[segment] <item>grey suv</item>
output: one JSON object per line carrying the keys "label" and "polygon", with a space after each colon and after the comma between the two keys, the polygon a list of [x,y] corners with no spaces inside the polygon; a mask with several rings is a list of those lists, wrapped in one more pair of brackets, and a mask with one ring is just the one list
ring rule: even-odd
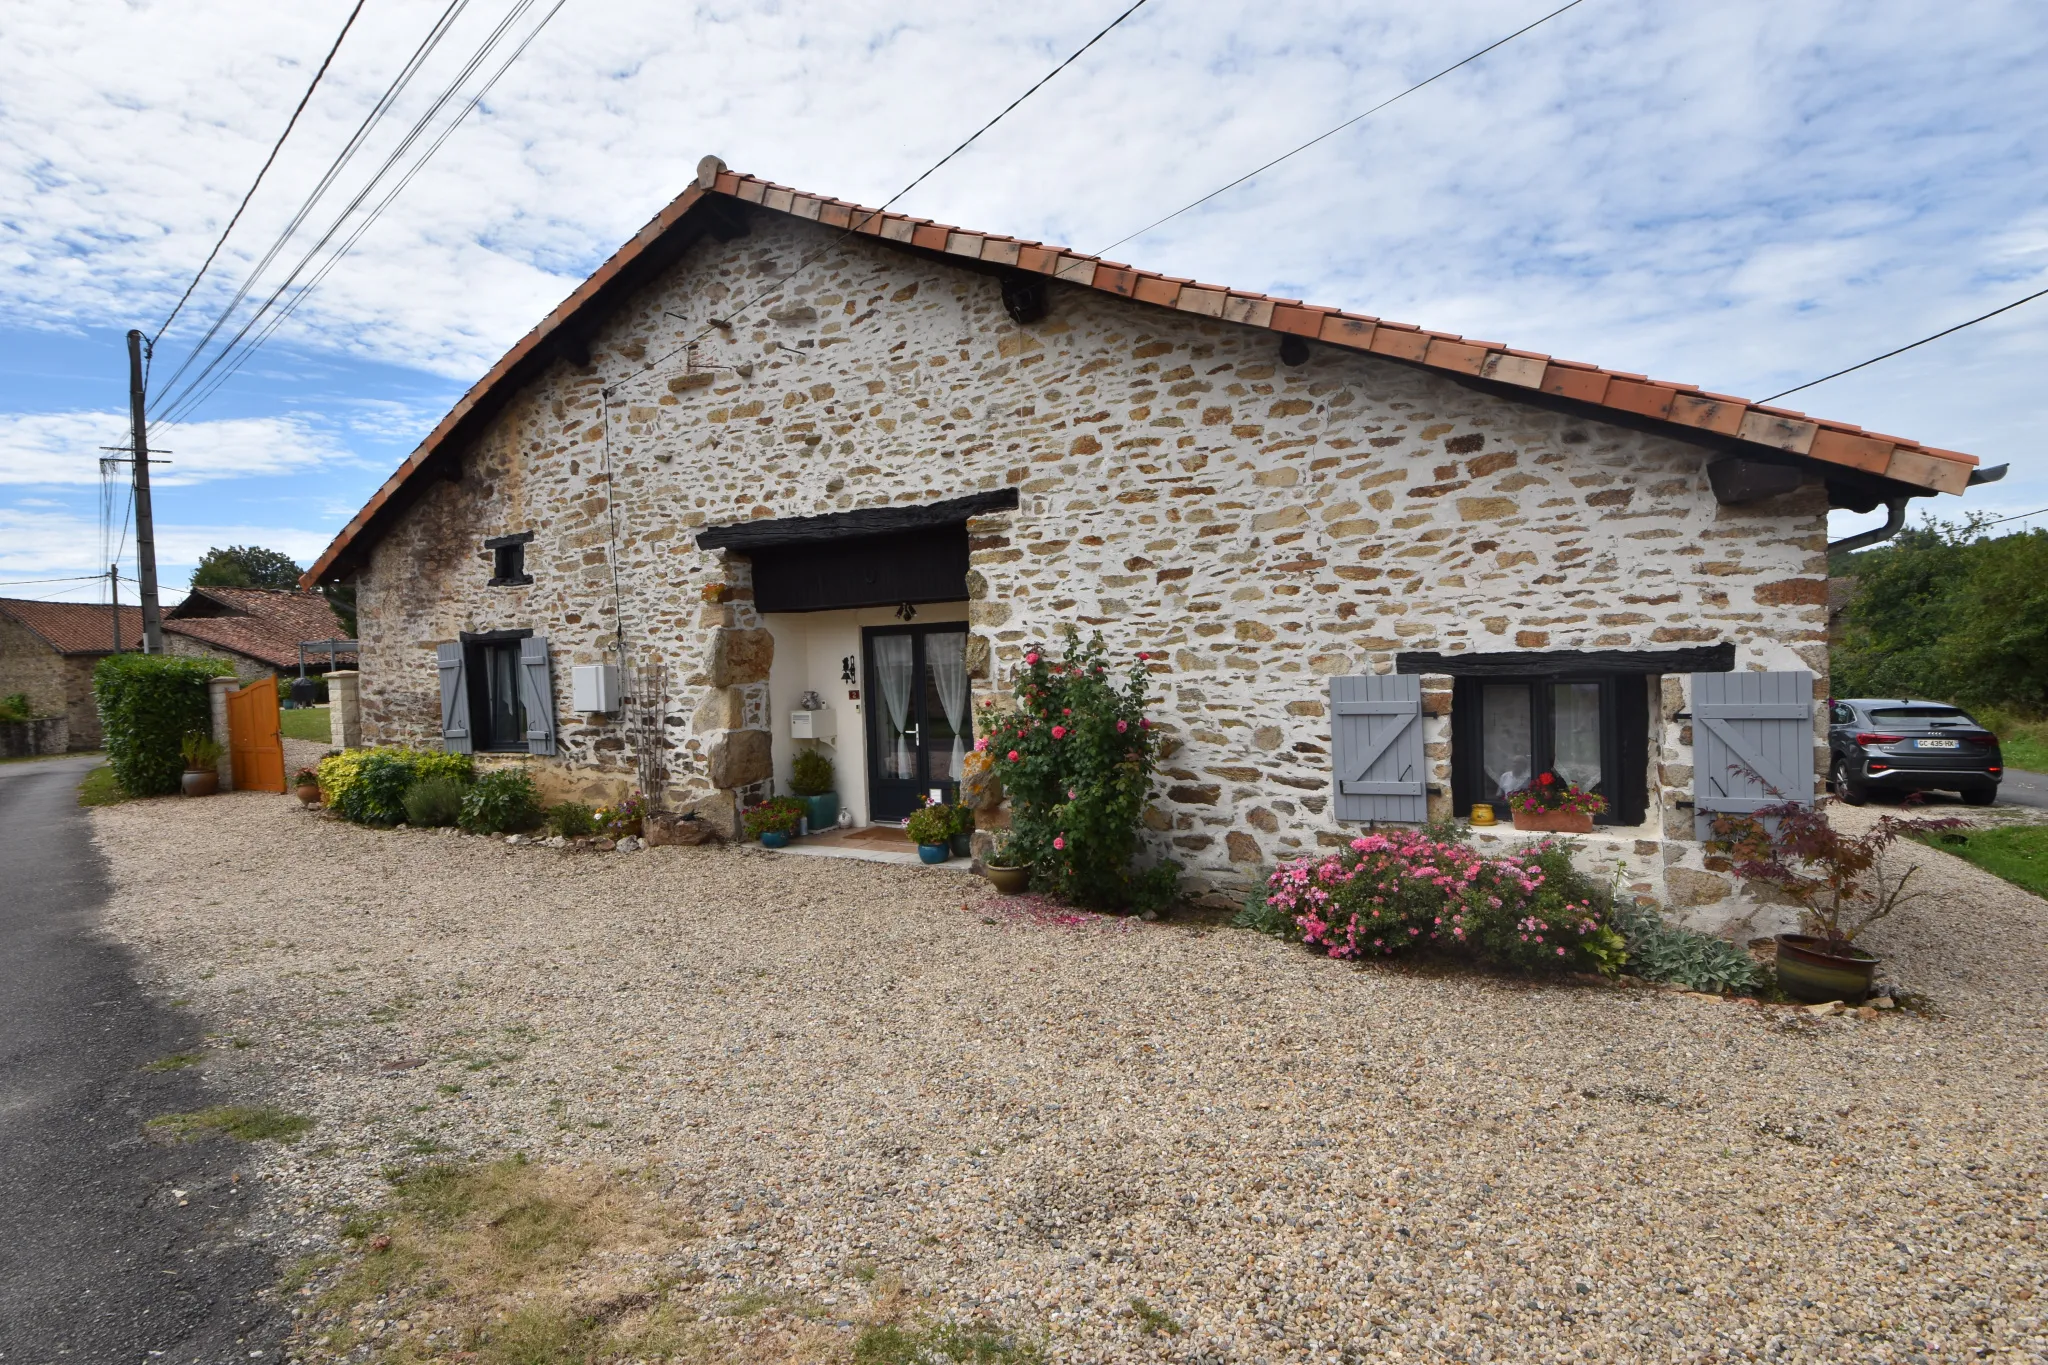
{"label": "grey suv", "polygon": [[1995,735],[1958,707],[1940,703],[1891,699],[1854,699],[1830,701],[1830,789],[1848,805],[1863,805],[1873,791],[1887,790],[1902,793],[1936,790],[1957,792],[1967,804],[1982,806],[1994,803],[2003,771],[2001,752]]}

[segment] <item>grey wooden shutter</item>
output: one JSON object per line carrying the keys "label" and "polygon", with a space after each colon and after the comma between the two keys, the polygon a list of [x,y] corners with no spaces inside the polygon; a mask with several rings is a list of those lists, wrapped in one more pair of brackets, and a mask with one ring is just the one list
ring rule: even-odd
{"label": "grey wooden shutter", "polygon": [[548,756],[556,754],[556,719],[552,693],[551,663],[546,638],[530,636],[521,641],[521,676],[527,724],[526,740],[530,754]]}
{"label": "grey wooden shutter", "polygon": [[1813,675],[1806,671],[1703,673],[1690,674],[1696,837],[1709,838],[1714,813],[1744,814],[1789,801],[1812,805],[1815,782],[1813,706]]}
{"label": "grey wooden shutter", "polygon": [[1427,773],[1421,723],[1421,693],[1419,676],[1390,674],[1332,677],[1331,682],[1332,741],[1335,812],[1338,821],[1423,822],[1427,817]]}
{"label": "grey wooden shutter", "polygon": [[437,646],[437,661],[439,676],[441,707],[441,727],[444,749],[451,753],[472,753],[473,749],[464,649],[460,643],[445,643]]}

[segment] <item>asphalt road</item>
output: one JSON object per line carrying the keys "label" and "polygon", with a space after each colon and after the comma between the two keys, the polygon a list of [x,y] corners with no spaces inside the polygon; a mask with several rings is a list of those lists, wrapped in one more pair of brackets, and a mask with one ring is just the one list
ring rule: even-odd
{"label": "asphalt road", "polygon": [[2007,768],[2000,786],[1999,802],[2037,808],[2048,808],[2048,776],[2040,773]]}
{"label": "asphalt road", "polygon": [[145,998],[126,953],[94,934],[109,884],[75,789],[97,757],[0,764],[0,1361],[13,1365],[77,1362],[93,1365],[207,1365],[281,1357],[283,1316],[258,1296],[276,1280],[277,1268],[243,1216],[255,1204],[247,1150],[224,1138],[174,1147],[143,1135],[147,1118],[220,1104],[197,1069],[145,1072],[144,1064],[202,1046],[194,1022]]}

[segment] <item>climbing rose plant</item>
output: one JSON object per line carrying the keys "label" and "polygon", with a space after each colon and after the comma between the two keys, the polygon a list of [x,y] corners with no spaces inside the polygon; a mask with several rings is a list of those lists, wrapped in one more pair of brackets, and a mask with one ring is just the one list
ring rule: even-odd
{"label": "climbing rose plant", "polygon": [[1293,919],[1305,943],[1339,959],[1364,959],[1433,951],[1531,971],[1595,970],[1612,974],[1624,960],[1624,941],[1611,925],[1609,899],[1574,867],[1564,847],[1547,840],[1518,855],[1485,857],[1470,845],[1419,830],[1392,829],[1359,836],[1339,853],[1306,857],[1281,864],[1267,883],[1267,905]]}
{"label": "climbing rose plant", "polygon": [[1070,628],[1058,661],[1042,648],[1030,649],[1014,685],[1014,709],[985,705],[979,718],[977,747],[988,754],[1010,800],[1012,827],[1009,850],[1014,862],[1032,866],[1034,887],[1080,907],[1101,910],[1148,910],[1168,905],[1176,894],[1180,865],[1170,860],[1138,871],[1139,829],[1150,791],[1157,750],[1156,731],[1144,713],[1147,697],[1147,654],[1140,652],[1119,675],[1113,673],[1099,633],[1083,645]]}

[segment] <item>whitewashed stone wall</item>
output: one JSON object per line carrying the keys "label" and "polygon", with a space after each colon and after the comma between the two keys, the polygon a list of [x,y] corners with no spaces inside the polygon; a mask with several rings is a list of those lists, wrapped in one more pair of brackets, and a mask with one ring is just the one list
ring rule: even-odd
{"label": "whitewashed stone wall", "polygon": [[[552,640],[560,705],[571,664],[615,660],[619,632],[634,663],[659,654],[673,670],[674,771],[688,796],[712,796],[711,768],[745,775],[754,719],[746,654],[759,648],[745,559],[698,551],[691,536],[705,525],[931,500],[1009,485],[1021,489],[1020,509],[972,522],[971,609],[983,696],[996,695],[1026,648],[1075,623],[1125,650],[1162,651],[1154,672],[1172,749],[1149,821],[1155,851],[1179,858],[1220,895],[1272,861],[1341,837],[1329,814],[1329,676],[1391,669],[1397,651],[1650,649],[1733,641],[1741,667],[1825,672],[1825,497],[1817,484],[1767,504],[1722,508],[1707,489],[1702,448],[1493,396],[1432,372],[1311,343],[1306,364],[1283,365],[1276,335],[1052,283],[1050,316],[1020,327],[1003,312],[997,281],[765,212],[747,238],[701,245],[595,334],[589,370],[558,362],[497,417],[454,481],[437,484],[375,548],[359,594],[366,739],[432,743],[439,730],[433,647],[462,631],[528,626]],[[1675,680],[1666,684],[1652,745],[1650,820],[1595,842],[1642,894],[1703,906],[1729,889],[1690,836],[1690,751]],[[632,756],[614,718],[564,717],[555,789],[595,791],[630,781]],[[486,537],[525,529],[530,587],[490,588]],[[1448,680],[1431,681],[1427,737],[1439,787],[1448,792]],[[774,291],[689,353],[667,354],[765,289]]]}

